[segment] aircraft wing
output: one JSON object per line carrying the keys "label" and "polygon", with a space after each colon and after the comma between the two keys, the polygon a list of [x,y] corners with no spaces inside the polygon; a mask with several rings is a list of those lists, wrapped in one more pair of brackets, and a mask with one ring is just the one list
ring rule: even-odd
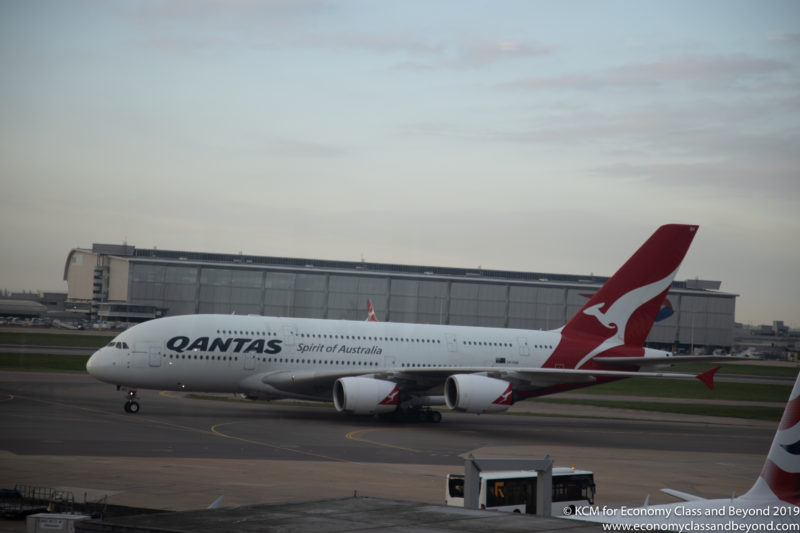
{"label": "aircraft wing", "polygon": [[611,366],[640,367],[654,366],[667,364],[671,365],[685,363],[724,363],[734,361],[739,361],[748,360],[747,358],[722,355],[703,355],[699,356],[686,356],[634,357],[610,357],[598,356],[591,359],[596,362]]}
{"label": "aircraft wing", "polygon": [[512,382],[519,391],[533,391],[564,383],[584,384],[591,384],[596,382],[598,377],[621,378],[639,377],[675,379],[699,379],[709,387],[713,389],[713,376],[719,367],[710,370],[698,375],[668,372],[652,372],[613,370],[590,370],[559,368],[520,368],[498,367],[463,367],[461,368],[426,368],[404,369],[398,371],[407,377],[417,376],[431,378],[436,376],[443,381],[448,376],[455,374],[479,374]]}
{"label": "aircraft wing", "polygon": [[243,384],[254,390],[272,389],[330,401],[334,382],[339,378],[360,376],[395,382],[403,390],[412,394],[440,394],[446,378],[454,374],[476,374],[508,381],[518,392],[533,393],[560,384],[594,384],[600,377],[615,378],[639,377],[677,379],[699,379],[713,389],[713,375],[719,367],[698,375],[667,372],[651,372],[616,370],[590,370],[555,368],[511,368],[505,367],[461,367],[401,368],[376,370],[367,368],[347,370],[339,369],[330,371],[298,370],[277,371],[252,376]]}

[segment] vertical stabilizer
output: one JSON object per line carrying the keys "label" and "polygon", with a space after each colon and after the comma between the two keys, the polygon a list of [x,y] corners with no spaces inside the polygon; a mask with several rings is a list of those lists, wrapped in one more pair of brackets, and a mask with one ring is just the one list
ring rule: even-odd
{"label": "vertical stabilizer", "polygon": [[643,346],[676,273],[696,233],[698,226],[673,224],[660,227],[637,251],[586,303],[562,330],[562,335],[568,337],[594,337],[605,340],[615,336],[625,345],[638,347]]}
{"label": "vertical stabilizer", "polygon": [[610,279],[597,291],[561,330],[561,341],[549,359],[544,363],[543,367],[581,368],[599,354],[633,356],[642,356],[644,352],[644,343],[681,263],[697,231],[698,226],[673,224],[660,227]]}
{"label": "vertical stabilizer", "polygon": [[772,501],[776,500],[795,505],[800,505],[800,375],[798,375],[760,475],[754,486],[741,499],[748,499]]}
{"label": "vertical stabilizer", "polygon": [[367,299],[367,306],[368,312],[367,321],[373,321],[378,322],[378,320],[373,307],[372,303],[370,299]]}

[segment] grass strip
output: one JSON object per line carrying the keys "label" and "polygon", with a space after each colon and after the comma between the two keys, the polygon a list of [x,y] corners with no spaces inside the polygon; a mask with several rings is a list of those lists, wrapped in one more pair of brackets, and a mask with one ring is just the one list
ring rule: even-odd
{"label": "grass strip", "polygon": [[633,402],[602,400],[542,399],[536,400],[542,402],[575,405],[576,409],[575,416],[580,414],[580,406],[593,406],[607,408],[615,408],[674,413],[692,415],[739,418],[772,421],[778,422],[783,412],[783,408],[754,406],[691,404],[680,404],[653,402]]}
{"label": "grass strip", "polygon": [[19,353],[0,353],[0,370],[27,371],[49,371],[86,372],[86,364],[90,356],[80,355],[23,354]]}
{"label": "grass strip", "polygon": [[791,366],[787,365],[776,366],[755,364],[748,362],[739,363],[725,364],[720,365],[711,363],[702,363],[682,364],[672,367],[667,371],[686,373],[700,373],[715,367],[716,366],[722,366],[718,375],[742,375],[766,377],[776,377],[795,378],[800,370],[800,365],[796,364]]}
{"label": "grass strip", "polygon": [[114,337],[113,335],[88,335],[61,333],[7,332],[4,331],[0,333],[0,344],[39,346],[80,347],[98,348],[104,346],[110,342]]}
{"label": "grass strip", "polygon": [[716,382],[712,391],[696,380],[688,380],[649,378],[629,378],[610,383],[579,389],[573,392],[584,394],[588,394],[600,396],[607,395],[618,395],[713,400],[760,401],[786,403],[793,386],[789,385],[749,383],[742,383]]}

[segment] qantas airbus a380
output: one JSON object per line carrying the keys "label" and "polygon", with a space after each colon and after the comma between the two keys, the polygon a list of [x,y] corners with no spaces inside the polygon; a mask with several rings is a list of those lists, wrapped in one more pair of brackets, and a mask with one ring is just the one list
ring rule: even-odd
{"label": "qantas airbus a380", "polygon": [[90,357],[86,369],[93,377],[129,390],[125,411],[139,412],[135,389],[144,389],[239,393],[254,399],[290,398],[333,401],[337,411],[354,414],[404,413],[439,422],[440,412],[423,409],[434,405],[471,413],[506,411],[517,400],[593,385],[631,376],[698,378],[711,388],[715,369],[697,376],[651,372],[675,363],[710,359],[703,357],[673,357],[671,353],[645,348],[643,344],[697,230],[695,225],[666,225],[659,228],[619,270],[598,290],[563,328],[551,331],[359,321],[226,315],[189,315],[160,318],[131,327]]}

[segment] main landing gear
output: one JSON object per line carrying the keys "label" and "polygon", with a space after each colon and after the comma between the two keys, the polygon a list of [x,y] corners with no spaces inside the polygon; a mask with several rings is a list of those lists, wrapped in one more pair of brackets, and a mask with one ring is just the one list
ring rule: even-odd
{"label": "main landing gear", "polygon": [[128,398],[125,404],[124,408],[127,413],[135,414],[139,412],[140,407],[138,402],[138,398],[135,390],[129,390],[127,394]]}
{"label": "main landing gear", "polygon": [[426,423],[439,423],[442,419],[441,412],[429,409],[411,408],[409,409],[399,409],[395,411],[378,415],[381,420],[393,422],[408,423]]}

